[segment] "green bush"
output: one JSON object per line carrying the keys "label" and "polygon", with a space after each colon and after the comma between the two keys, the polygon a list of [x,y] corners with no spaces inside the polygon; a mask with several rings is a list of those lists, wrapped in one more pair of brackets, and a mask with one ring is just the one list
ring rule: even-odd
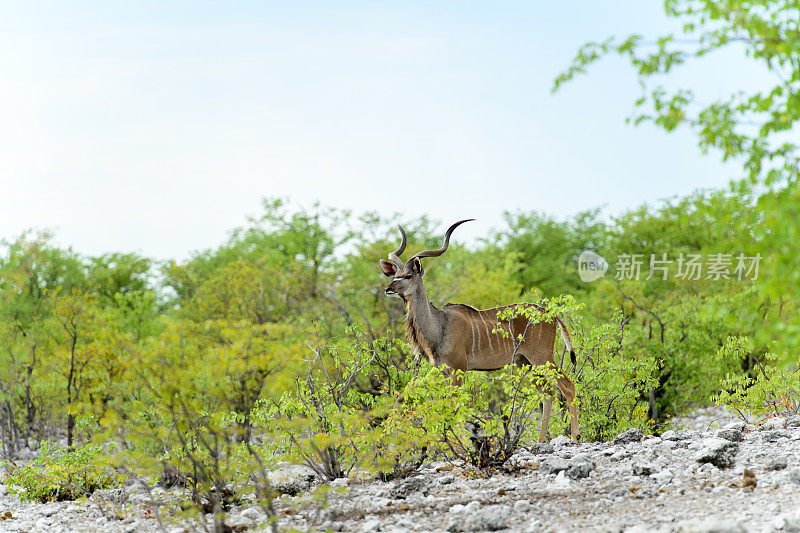
{"label": "green bush", "polygon": [[[537,421],[540,403],[553,387],[558,371],[553,366],[525,367],[509,366],[503,369],[486,374],[474,372],[467,373],[461,388],[451,394],[450,402],[454,407],[448,418],[449,422],[441,436],[449,456],[466,462],[481,469],[492,469],[501,467],[522,445],[532,442],[536,442],[540,425]],[[550,420],[550,429],[557,428],[555,432],[561,432],[566,426],[565,420],[553,415]]]}
{"label": "green bush", "polygon": [[[498,467],[522,444],[536,439],[536,414],[545,389],[551,386],[556,369],[511,367],[488,374],[472,372],[462,376],[463,386],[455,386],[450,369],[433,367],[418,360],[413,365],[401,358],[405,343],[383,340],[363,340],[363,331],[357,326],[349,329],[354,338],[335,346],[326,346],[316,350],[306,369],[296,377],[295,387],[274,404],[261,404],[253,418],[269,431],[269,441],[275,452],[287,461],[304,463],[324,478],[331,479],[348,476],[357,468],[385,479],[410,475],[420,467],[425,459],[437,456],[452,460],[462,460],[481,468]],[[551,421],[560,431],[565,423],[554,416]]]}
{"label": "green bush", "polygon": [[[635,426],[646,431],[653,421],[648,418],[648,395],[658,385],[657,376],[659,362],[649,351],[640,349],[625,336],[626,319],[619,312],[606,322],[587,328],[580,314],[584,306],[577,303],[571,295],[561,295],[551,298],[538,299],[535,305],[522,305],[506,309],[498,316],[500,324],[522,315],[533,324],[558,318],[565,320],[577,352],[577,367],[560,360],[558,372],[572,380],[576,388],[576,398],[582,440],[597,441],[607,440],[625,430]],[[559,434],[568,428],[568,416],[565,412],[563,417],[552,416],[550,423],[550,435]],[[557,377],[553,373],[546,378],[551,382]],[[534,291],[533,298],[537,300],[538,296]],[[503,330],[498,327],[497,331],[503,334]]]}
{"label": "green bush", "polygon": [[[721,391],[711,396],[711,401],[728,407],[746,421],[755,416],[785,415],[800,412],[800,364],[795,364],[787,369],[777,367],[778,355],[768,352],[760,357],[754,370],[755,375],[728,373],[719,383]],[[734,357],[740,358],[744,356],[755,357],[750,353],[749,340],[745,337],[729,337],[718,353],[721,358]]]}
{"label": "green bush", "polygon": [[395,387],[384,399],[370,410],[376,421],[371,444],[371,460],[377,473],[401,477],[414,473],[426,458],[440,455],[445,451],[442,437],[447,429],[463,418],[465,397],[462,390],[452,388],[452,378],[438,368],[425,364],[412,371],[406,371],[396,383],[403,387]]}
{"label": "green bush", "polygon": [[41,445],[38,457],[26,466],[15,466],[6,460],[4,466],[10,472],[5,481],[9,486],[9,493],[17,495],[23,500],[44,502],[53,501],[73,500],[91,495],[95,490],[114,487],[122,483],[123,477],[112,468],[109,462],[109,446],[91,443],[75,447],[71,450],[45,440]]}
{"label": "green bush", "polygon": [[648,418],[648,394],[657,384],[658,361],[646,351],[632,350],[626,341],[624,325],[625,321],[619,313],[612,321],[590,328],[586,336],[577,334],[578,367],[574,379],[577,391],[579,416],[581,423],[581,438],[585,441],[605,441],[633,426],[648,431],[653,421]]}
{"label": "green bush", "polygon": [[[413,363],[404,358],[405,342],[369,339],[359,325],[348,329],[349,339],[317,348],[290,390],[274,402],[260,402],[252,416],[257,432],[266,432],[263,446],[271,450],[264,454],[307,465],[324,478],[333,480],[359,469],[384,477],[411,475],[426,458],[435,457],[462,461],[480,468],[499,468],[522,445],[537,441],[542,399],[554,389],[557,376],[566,375],[576,383],[579,418],[583,440],[605,440],[633,426],[648,430],[647,405],[648,391],[655,387],[657,363],[654,357],[632,350],[625,344],[622,315],[607,323],[586,330],[578,319],[569,320],[580,359],[578,368],[510,366],[491,373],[469,372],[462,376],[462,386],[453,386],[454,377],[448,368],[438,369],[418,360]],[[536,321],[564,315],[579,307],[569,296],[539,302],[545,311],[523,306],[514,312]],[[568,410],[552,415],[548,430],[552,436],[569,430]]]}
{"label": "green bush", "polygon": [[294,372],[292,360],[294,340],[300,334],[293,328],[279,324],[254,325],[242,320],[211,319],[200,322],[187,319],[172,322],[155,338],[128,349],[136,380],[134,384],[121,384],[119,394],[101,423],[108,429],[108,435],[121,443],[121,459],[132,476],[149,480],[161,478],[164,485],[179,485],[186,488],[186,499],[169,511],[188,519],[203,513],[214,513],[215,526],[224,530],[227,510],[244,495],[255,493],[257,502],[270,517],[275,515],[271,505],[272,494],[266,476],[267,460],[253,443],[251,413],[260,400],[275,400],[289,383]]}
{"label": "green bush", "polygon": [[305,369],[295,377],[295,386],[276,402],[260,404],[253,417],[268,433],[270,446],[286,460],[306,464],[321,476],[330,480],[347,476],[357,467],[387,476],[405,475],[418,467],[427,454],[427,442],[420,414],[402,393],[414,378],[415,370],[405,364],[401,342],[382,339],[365,341],[363,329],[356,325],[347,330],[351,339],[337,345],[318,347]]}

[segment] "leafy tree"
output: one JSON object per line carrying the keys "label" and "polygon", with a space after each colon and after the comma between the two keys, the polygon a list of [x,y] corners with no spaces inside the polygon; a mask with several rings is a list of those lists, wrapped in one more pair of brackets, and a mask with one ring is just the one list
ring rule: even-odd
{"label": "leafy tree", "polygon": [[[669,132],[679,127],[689,127],[696,133],[700,148],[705,152],[716,151],[724,159],[742,163],[743,179],[731,185],[733,191],[750,192],[757,202],[761,225],[755,230],[757,247],[768,259],[758,283],[760,289],[782,305],[789,298],[797,302],[800,273],[796,267],[800,229],[794,220],[800,207],[800,156],[796,139],[797,125],[800,117],[800,35],[798,28],[800,5],[796,0],[665,0],[665,13],[682,24],[679,32],[648,39],[637,33],[626,38],[587,43],[580,49],[569,68],[555,80],[554,90],[586,71],[588,67],[606,55],[616,54],[631,62],[643,92],[636,102],[636,111],[630,120],[635,124],[651,122]],[[762,89],[732,88],[731,94],[708,102],[690,88],[673,88],[668,85],[671,75],[688,62],[710,61],[714,53],[726,49],[736,50],[752,60],[764,72]],[[800,326],[796,317],[786,315],[786,321],[771,331],[796,347],[800,340]]]}
{"label": "leafy tree", "polygon": [[54,245],[50,234],[44,233],[37,234],[25,233],[14,241],[3,241],[0,245],[0,334],[0,403],[2,415],[2,441],[9,453],[33,435],[44,436],[56,414],[61,414],[62,401],[54,401],[56,384],[45,365],[54,349],[53,332],[56,326],[52,319],[52,294],[60,290],[83,289],[86,285],[85,270],[81,259],[70,249],[63,250]]}
{"label": "leafy tree", "polygon": [[511,277],[522,289],[521,293],[535,287],[545,296],[555,296],[566,292],[574,293],[585,289],[585,285],[581,282],[577,272],[577,260],[582,250],[601,250],[605,244],[607,230],[604,223],[599,220],[599,209],[578,214],[573,220],[559,222],[552,218],[536,212],[525,213],[521,212],[513,213],[506,212],[503,216],[508,227],[496,233],[490,238],[494,245],[505,253],[511,264],[507,264],[506,268],[511,270]]}
{"label": "leafy tree", "polygon": [[54,295],[53,313],[54,319],[59,326],[58,338],[56,344],[58,348],[54,357],[53,366],[65,376],[65,396],[67,412],[67,446],[71,448],[73,444],[75,421],[74,402],[78,400],[81,391],[80,382],[80,375],[91,362],[92,358],[96,355],[91,345],[91,331],[95,326],[94,321],[95,303],[93,295],[74,289],[68,294],[64,295],[58,294]]}
{"label": "leafy tree", "polygon": [[90,258],[87,265],[87,282],[94,287],[94,292],[109,305],[119,305],[132,295],[150,291],[152,271],[152,262],[148,259],[137,254],[110,253]]}

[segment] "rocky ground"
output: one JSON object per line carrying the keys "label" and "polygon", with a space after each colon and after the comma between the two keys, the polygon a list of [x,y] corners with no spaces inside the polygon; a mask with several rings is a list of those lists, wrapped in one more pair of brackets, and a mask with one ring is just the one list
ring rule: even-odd
{"label": "rocky ground", "polygon": [[[520,452],[510,460],[516,471],[479,479],[469,470],[443,463],[432,463],[414,477],[398,481],[336,480],[321,505],[318,488],[322,485],[307,468],[287,465],[272,474],[275,487],[286,493],[276,501],[282,529],[295,528],[302,531],[509,531],[720,532],[773,531],[800,532],[800,416],[770,419],[756,426],[730,420],[722,409],[711,408],[673,422],[674,428],[658,437],[644,437],[636,430],[625,432],[611,442],[571,445],[563,436]],[[0,531],[91,532],[192,531],[195,527],[166,523],[160,526],[153,511],[153,498],[159,503],[177,496],[157,487],[149,493],[135,486],[98,492],[87,502],[39,504],[23,503],[6,493],[7,487],[0,485]],[[255,507],[233,509],[229,523],[238,531],[263,531],[264,513]]]}

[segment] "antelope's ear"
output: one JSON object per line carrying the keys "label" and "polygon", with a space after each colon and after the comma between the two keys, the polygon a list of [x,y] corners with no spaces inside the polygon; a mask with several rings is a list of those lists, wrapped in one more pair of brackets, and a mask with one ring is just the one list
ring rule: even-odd
{"label": "antelope's ear", "polygon": [[391,262],[384,259],[380,259],[380,265],[381,269],[384,275],[388,277],[393,277],[397,271],[397,267]]}
{"label": "antelope's ear", "polygon": [[411,270],[417,274],[421,274],[424,272],[423,271],[420,259],[416,257],[414,257],[411,261]]}

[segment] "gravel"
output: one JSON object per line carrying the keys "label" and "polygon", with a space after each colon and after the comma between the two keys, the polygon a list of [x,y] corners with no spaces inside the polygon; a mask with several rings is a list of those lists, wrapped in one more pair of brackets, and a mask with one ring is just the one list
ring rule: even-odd
{"label": "gravel", "polygon": [[[567,444],[562,438],[545,446],[533,445],[512,457],[513,470],[486,477],[465,466],[443,467],[442,463],[426,464],[417,476],[390,482],[362,479],[336,480],[324,497],[313,493],[326,484],[304,467],[285,465],[273,472],[284,493],[274,501],[281,528],[305,531],[386,532],[469,532],[473,531],[544,532],[588,531],[629,533],[644,532],[800,532],[800,426],[791,417],[751,426],[730,419],[723,409],[710,408],[697,411],[693,416],[673,420],[673,429],[657,437],[646,437],[629,430],[607,443]],[[97,492],[86,502],[24,503],[7,494],[7,487],[0,483],[0,532],[81,532],[124,533],[161,531],[151,510],[182,496],[181,489],[153,489],[154,501],[137,486]],[[268,531],[264,511],[245,502],[231,509],[228,524],[238,531]],[[166,520],[164,532],[199,531],[203,528]],[[723,437],[722,430],[739,431],[741,439]]]}
{"label": "gravel", "polygon": [[449,531],[500,531],[508,528],[509,520],[508,520],[511,510],[507,505],[491,505],[486,507],[474,510],[466,516],[461,527],[457,524],[450,528]]}
{"label": "gravel", "polygon": [[542,474],[556,474],[569,468],[568,462],[564,459],[560,457],[550,457],[543,460],[540,465],[539,469]]}
{"label": "gravel", "polygon": [[648,462],[635,462],[631,465],[633,474],[637,476],[648,476],[659,471],[658,466],[652,463]]}
{"label": "gravel", "polygon": [[581,454],[573,457],[569,462],[568,467],[565,472],[569,478],[575,480],[587,478],[596,467],[595,461],[587,454]]}
{"label": "gravel", "polygon": [[716,431],[716,437],[720,438],[734,442],[739,442],[743,439],[743,434],[740,430],[733,428],[727,428]]}
{"label": "gravel", "polygon": [[700,463],[708,463],[720,468],[727,468],[734,464],[735,457],[739,447],[738,443],[716,437],[703,439],[700,444],[701,448],[695,455],[695,460]]}
{"label": "gravel", "polygon": [[[390,492],[390,497],[394,499],[405,499],[411,494],[424,492],[429,480],[422,476],[417,476],[397,481]],[[448,479],[444,482],[440,481],[440,484],[446,484],[453,481]]]}
{"label": "gravel", "polygon": [[637,428],[632,428],[620,434],[614,439],[613,443],[617,445],[624,444],[641,441],[643,437],[643,434],[641,430]]}
{"label": "gravel", "polygon": [[770,459],[766,466],[766,470],[781,470],[786,469],[789,463],[789,457],[785,455],[782,455],[777,457]]}
{"label": "gravel", "polygon": [[313,469],[303,465],[284,465],[271,472],[268,477],[274,490],[281,494],[295,495],[309,490],[317,476]]}

